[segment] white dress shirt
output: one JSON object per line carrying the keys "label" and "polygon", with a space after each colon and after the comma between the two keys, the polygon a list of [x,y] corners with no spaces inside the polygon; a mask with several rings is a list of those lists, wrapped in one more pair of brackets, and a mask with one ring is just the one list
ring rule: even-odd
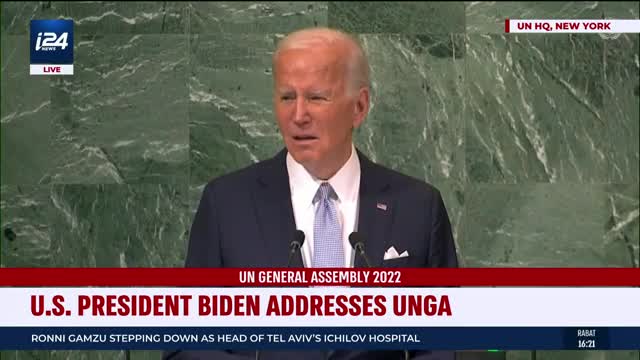
{"label": "white dress shirt", "polygon": [[[315,212],[317,204],[313,205],[313,199],[321,183],[326,182],[312,176],[302,165],[295,161],[291,155],[287,154],[286,161],[290,185],[292,205],[297,229],[302,230],[305,235],[305,240],[301,249],[304,267],[312,267],[312,262],[314,245],[314,224]],[[360,164],[355,148],[352,144],[351,156],[341,169],[328,181],[337,195],[338,199],[334,200],[339,221],[342,228],[344,253],[345,257],[345,267],[353,267],[354,252],[347,237],[357,228],[357,218],[360,178],[361,173]]]}

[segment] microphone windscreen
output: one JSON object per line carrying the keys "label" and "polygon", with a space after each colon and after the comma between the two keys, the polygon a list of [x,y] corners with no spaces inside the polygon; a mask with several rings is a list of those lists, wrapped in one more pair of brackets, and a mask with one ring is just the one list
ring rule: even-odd
{"label": "microphone windscreen", "polygon": [[353,248],[355,249],[357,244],[359,243],[363,245],[362,239],[361,235],[357,232],[352,232],[349,236],[349,240],[352,247]]}
{"label": "microphone windscreen", "polygon": [[294,236],[293,241],[298,243],[300,247],[301,246],[302,246],[305,240],[305,236],[304,232],[300,230],[296,230],[294,234]]}

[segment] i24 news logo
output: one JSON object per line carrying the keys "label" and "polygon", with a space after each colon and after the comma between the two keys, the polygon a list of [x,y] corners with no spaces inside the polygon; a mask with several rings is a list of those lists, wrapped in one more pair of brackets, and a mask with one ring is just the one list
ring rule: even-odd
{"label": "i24 news logo", "polygon": [[44,33],[40,32],[37,36],[35,51],[46,51],[55,50],[56,47],[60,47],[63,51],[67,48],[68,44],[68,32],[64,32],[58,37],[56,33],[52,32],[46,32]]}
{"label": "i24 news logo", "polygon": [[55,19],[57,20],[31,20],[30,29],[30,75],[73,75],[73,20]]}

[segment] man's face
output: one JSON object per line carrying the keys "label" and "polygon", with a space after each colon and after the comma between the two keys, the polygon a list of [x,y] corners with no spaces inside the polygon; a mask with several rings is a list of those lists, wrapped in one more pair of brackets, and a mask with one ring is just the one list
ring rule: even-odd
{"label": "man's face", "polygon": [[293,49],[283,51],[279,56],[275,65],[274,104],[276,118],[286,146],[293,158],[317,176],[327,171],[338,171],[331,168],[342,164],[347,160],[351,150],[352,129],[360,125],[364,117],[357,96],[349,96],[347,86],[347,76],[344,62],[345,56],[338,50],[325,47],[313,49]]}

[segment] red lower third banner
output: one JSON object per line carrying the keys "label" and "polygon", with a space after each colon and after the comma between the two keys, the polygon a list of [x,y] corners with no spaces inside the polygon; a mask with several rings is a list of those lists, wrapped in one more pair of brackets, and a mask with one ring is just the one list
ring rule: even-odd
{"label": "red lower third banner", "polygon": [[0,287],[110,286],[242,286],[246,287],[277,286],[395,286],[399,287],[428,286],[476,286],[481,287],[542,286],[627,287],[640,286],[640,268],[437,268],[433,269],[417,268],[328,269],[238,268],[0,268]]}

